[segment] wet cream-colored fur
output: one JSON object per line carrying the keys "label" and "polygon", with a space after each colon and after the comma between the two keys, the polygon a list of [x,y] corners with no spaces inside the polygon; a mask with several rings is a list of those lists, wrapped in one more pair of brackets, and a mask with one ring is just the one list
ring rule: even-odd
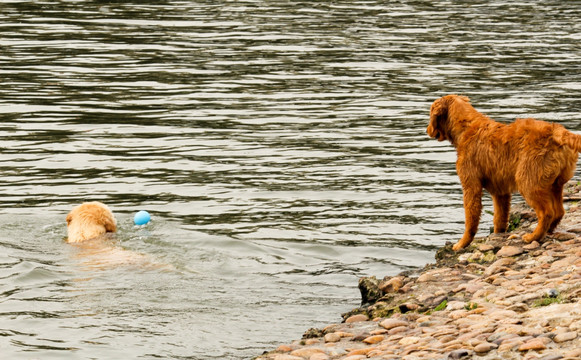
{"label": "wet cream-colored fur", "polygon": [[116,220],[109,207],[102,203],[97,201],[93,202],[87,202],[77,206],[70,211],[66,218],[68,234],[68,242],[73,243],[81,242],[98,237],[108,232],[116,232],[117,229]]}

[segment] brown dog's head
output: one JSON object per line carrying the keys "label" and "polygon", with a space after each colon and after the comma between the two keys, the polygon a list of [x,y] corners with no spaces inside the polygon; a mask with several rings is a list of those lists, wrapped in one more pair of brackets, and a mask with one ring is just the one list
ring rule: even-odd
{"label": "brown dog's head", "polygon": [[450,122],[449,115],[449,109],[455,102],[460,101],[467,103],[471,102],[468,97],[456,95],[447,95],[434,101],[430,110],[430,122],[427,128],[427,134],[431,137],[436,139],[439,141],[448,140],[452,142],[453,138],[451,131],[453,126]]}

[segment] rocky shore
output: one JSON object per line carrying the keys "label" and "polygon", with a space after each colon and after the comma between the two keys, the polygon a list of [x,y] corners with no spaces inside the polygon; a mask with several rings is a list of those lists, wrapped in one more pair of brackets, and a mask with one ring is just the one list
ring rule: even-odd
{"label": "rocky shore", "polygon": [[567,213],[555,234],[546,237],[542,243],[524,243],[520,237],[536,226],[535,212],[523,206],[515,206],[511,215],[512,232],[504,234],[492,234],[485,238],[478,238],[465,250],[457,253],[452,252],[450,243],[436,253],[436,264],[430,264],[420,271],[379,279],[372,277],[359,279],[359,287],[362,294],[363,306],[343,315],[343,323],[330,325],[322,329],[310,329],[298,340],[257,357],[256,360],[397,359],[541,359],[545,360],[568,359],[581,359],[581,202],[581,187],[576,183],[568,183],[565,195]]}

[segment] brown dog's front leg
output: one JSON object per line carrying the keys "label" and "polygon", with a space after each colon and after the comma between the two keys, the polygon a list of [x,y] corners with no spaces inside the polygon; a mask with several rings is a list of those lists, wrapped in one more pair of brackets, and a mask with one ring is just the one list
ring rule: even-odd
{"label": "brown dog's front leg", "polygon": [[478,228],[482,207],[481,199],[482,195],[482,187],[469,187],[464,184],[464,198],[465,220],[465,231],[463,237],[453,246],[453,250],[457,251],[464,248],[470,244],[473,240]]}

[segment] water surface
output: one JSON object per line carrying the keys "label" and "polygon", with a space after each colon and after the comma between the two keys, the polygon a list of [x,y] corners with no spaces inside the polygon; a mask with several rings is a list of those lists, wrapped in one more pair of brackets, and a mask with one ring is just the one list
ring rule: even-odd
{"label": "water surface", "polygon": [[[463,231],[462,192],[454,170],[455,155],[451,145],[430,140],[425,133],[430,102],[447,93],[470,95],[476,108],[501,121],[533,116],[581,131],[581,24],[581,7],[576,2],[546,1],[513,2],[345,1],[322,2],[258,1],[183,1],[100,1],[4,1],[0,6],[0,317],[0,346],[4,357],[12,359],[110,359],[115,358],[246,359],[300,336],[305,330],[341,320],[339,314],[358,306],[357,277],[375,275],[380,277],[423,266],[446,241],[456,241]],[[87,200],[102,200],[114,210],[121,226],[118,235],[99,248],[66,245],[64,216],[74,205]],[[130,217],[141,208],[153,213],[153,222],[144,228],[133,227]],[[484,213],[480,230],[486,235],[491,216]],[[492,210],[489,197],[484,198],[485,210]]]}

